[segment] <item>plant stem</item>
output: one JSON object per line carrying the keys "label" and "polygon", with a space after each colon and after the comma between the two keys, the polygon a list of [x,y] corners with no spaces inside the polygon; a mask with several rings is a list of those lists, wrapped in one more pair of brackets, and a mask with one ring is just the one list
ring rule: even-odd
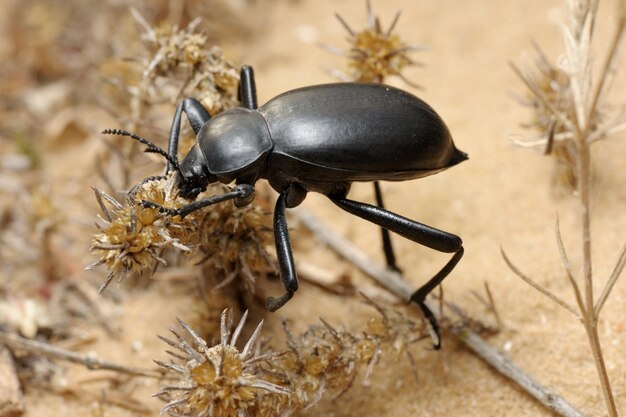
{"label": "plant stem", "polygon": [[[590,312],[593,310],[593,288],[590,227],[590,192],[589,188],[590,168],[590,153],[589,146],[585,143],[584,138],[580,139],[578,149],[578,190],[580,205],[580,211],[582,238],[583,264],[583,275],[585,290],[585,302]],[[597,321],[594,316],[593,321]]]}
{"label": "plant stem", "polygon": [[590,166],[591,162],[589,145],[584,137],[578,137],[578,192],[579,196],[582,240],[583,268],[583,276],[585,288],[585,297],[586,311],[582,313],[584,324],[600,383],[609,417],[618,417],[617,410],[604,360],[598,334],[597,327],[599,317],[594,308],[590,227]]}
{"label": "plant stem", "polygon": [[590,345],[596,368],[601,385],[604,399],[607,407],[609,417],[619,417],[617,410],[609,379],[604,360],[597,329],[597,321],[590,323],[585,320],[585,328]]}

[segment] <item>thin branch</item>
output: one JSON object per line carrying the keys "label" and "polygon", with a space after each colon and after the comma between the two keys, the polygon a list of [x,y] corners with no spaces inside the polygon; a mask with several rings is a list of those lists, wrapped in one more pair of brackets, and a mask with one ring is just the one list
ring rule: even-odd
{"label": "thin branch", "polygon": [[546,296],[562,307],[569,311],[573,314],[580,320],[582,319],[579,313],[575,309],[575,308],[559,298],[555,295],[523,273],[511,262],[502,248],[501,249],[501,253],[503,258],[507,264],[510,269],[519,277],[538,291]]}
{"label": "thin branch", "polygon": [[503,328],[501,319],[495,304],[495,301],[488,284],[487,281],[484,281],[485,292],[486,292],[488,298],[490,309],[494,315],[497,323],[498,329],[502,329]]}
{"label": "thin branch", "polygon": [[[476,333],[464,327],[451,328],[450,332],[456,336],[462,343],[499,372],[519,385],[542,404],[562,416],[567,417],[585,417],[582,413],[576,409],[564,399],[539,383],[517,366],[499,350],[491,346]],[[301,208],[294,211],[303,225],[304,225],[315,234],[316,238],[327,245],[338,254],[357,267],[399,298],[405,301],[409,300],[414,291],[413,287],[398,274],[371,262],[367,255],[358,250],[352,243],[337,234],[322,223],[310,213]]]}
{"label": "thin branch", "polygon": [[599,83],[595,90],[591,104],[588,110],[587,123],[584,130],[585,135],[590,132],[591,128],[589,121],[593,120],[593,116],[597,110],[598,103],[604,94],[610,83],[611,78],[614,76],[616,70],[619,47],[623,37],[626,26],[626,7],[622,3],[621,8],[620,15],[615,34],[610,45],[609,54],[600,75]]}
{"label": "thin branch", "polygon": [[13,348],[24,349],[30,352],[44,355],[48,357],[64,360],[83,365],[89,369],[94,370],[109,370],[139,376],[155,378],[159,378],[163,375],[158,371],[123,365],[108,361],[99,359],[89,355],[83,355],[57,347],[50,345],[50,344],[34,340],[28,339],[0,330],[0,343]]}
{"label": "thin branch", "polygon": [[455,334],[462,342],[476,353],[480,357],[496,369],[496,370],[516,383],[542,404],[559,415],[573,417],[583,417],[584,415],[563,398],[555,394],[548,388],[543,385],[522,370],[509,358],[497,350],[490,346],[477,334],[466,329],[458,329]]}
{"label": "thin branch", "polygon": [[582,296],[580,289],[573,275],[567,254],[563,244],[562,237],[560,231],[560,225],[558,215],[556,219],[555,230],[557,244],[561,258],[563,264],[568,276],[568,278],[573,288],[578,306],[583,317],[587,315],[588,310],[585,305]]}
{"label": "thin branch", "polygon": [[624,245],[615,267],[610,277],[606,283],[600,296],[597,301],[595,305],[594,310],[595,317],[599,317],[599,314],[611,291],[615,283],[623,270],[626,263],[626,245]]}

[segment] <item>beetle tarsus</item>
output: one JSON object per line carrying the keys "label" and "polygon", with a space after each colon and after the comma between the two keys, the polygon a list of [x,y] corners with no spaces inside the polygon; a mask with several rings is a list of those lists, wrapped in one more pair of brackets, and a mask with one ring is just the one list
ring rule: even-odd
{"label": "beetle tarsus", "polygon": [[441,337],[439,324],[437,319],[428,306],[423,301],[417,303],[430,326],[429,328],[431,337],[434,340],[433,347],[436,350],[440,350],[441,346]]}
{"label": "beetle tarsus", "polygon": [[268,311],[273,312],[277,310],[286,304],[293,296],[294,292],[288,291],[281,296],[276,298],[274,297],[269,297],[266,301],[266,307]]}
{"label": "beetle tarsus", "polygon": [[464,254],[464,249],[461,245],[459,249],[454,255],[438,273],[425,284],[413,293],[410,298],[410,302],[414,302],[419,306],[430,325],[431,333],[432,338],[435,340],[434,349],[439,350],[441,346],[441,338],[438,321],[436,317],[424,302],[428,294],[434,290],[442,282],[458,263]]}

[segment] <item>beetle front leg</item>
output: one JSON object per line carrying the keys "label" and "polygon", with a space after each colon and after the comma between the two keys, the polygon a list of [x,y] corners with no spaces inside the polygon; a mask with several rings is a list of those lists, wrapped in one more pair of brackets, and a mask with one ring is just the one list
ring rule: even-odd
{"label": "beetle front leg", "polygon": [[379,207],[347,199],[343,196],[328,196],[334,203],[346,211],[380,226],[415,242],[441,252],[454,253],[453,256],[439,272],[413,294],[410,299],[418,305],[431,325],[436,337],[435,349],[439,349],[440,345],[439,327],[435,316],[425,303],[426,296],[444,280],[458,263],[462,257],[464,252],[461,239],[455,235],[412,220]]}
{"label": "beetle front leg", "polygon": [[[201,103],[197,100],[192,98],[185,98],[178,106],[171,126],[168,144],[168,153],[173,160],[178,161],[178,148],[181,124],[182,114],[184,111],[194,132],[197,135],[203,125],[209,121],[211,116]],[[168,160],[166,174],[174,168]]]}
{"label": "beetle front leg", "polygon": [[164,213],[169,216],[180,216],[183,218],[192,213],[205,207],[229,200],[252,202],[250,196],[254,197],[254,186],[247,184],[239,184],[234,187],[232,191],[223,194],[211,196],[205,199],[195,201],[191,203],[178,208],[168,208],[152,201],[142,200],[141,203],[144,207],[149,208],[158,209],[160,213]]}
{"label": "beetle front leg", "polygon": [[281,296],[277,298],[271,297],[267,299],[266,305],[269,311],[273,312],[281,307],[293,297],[293,295],[298,288],[298,282],[289,235],[285,211],[288,190],[282,192],[278,198],[274,214],[274,231],[276,250],[280,273],[281,282],[286,292]]}

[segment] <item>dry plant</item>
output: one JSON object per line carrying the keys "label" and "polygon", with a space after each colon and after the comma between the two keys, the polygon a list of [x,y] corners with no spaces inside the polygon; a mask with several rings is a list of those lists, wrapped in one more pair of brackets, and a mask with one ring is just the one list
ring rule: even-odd
{"label": "dry plant", "polygon": [[[100,219],[105,225],[97,225],[100,232],[93,237],[91,250],[101,258],[85,268],[89,270],[103,264],[107,266],[109,273],[107,278],[100,288],[99,292],[103,291],[115,276],[121,280],[129,273],[139,274],[154,270],[157,262],[166,265],[165,261],[160,255],[165,248],[170,246],[187,252],[191,249],[180,242],[179,236],[185,236],[193,231],[193,219],[162,217],[157,209],[145,207],[141,204],[142,200],[154,201],[175,208],[185,204],[178,199],[171,199],[167,197],[162,184],[166,180],[156,180],[143,183],[133,192],[129,194],[127,204],[124,205],[103,191],[93,188],[102,212]],[[105,201],[113,207],[108,208]]]}
{"label": "dry plant", "polygon": [[350,46],[347,51],[325,45],[326,50],[336,55],[346,58],[349,71],[348,75],[338,70],[331,72],[334,76],[344,81],[369,82],[384,83],[386,77],[397,76],[412,87],[421,88],[404,77],[402,71],[407,67],[421,64],[412,60],[408,55],[413,52],[422,50],[426,47],[408,44],[393,31],[400,17],[399,11],[387,30],[383,30],[379,18],[373,14],[370,1],[367,0],[367,27],[359,31],[354,31],[339,14],[335,15],[349,34],[348,42]]}
{"label": "dry plant", "polygon": [[183,98],[192,96],[200,101],[212,115],[239,104],[234,93],[238,80],[238,72],[232,64],[224,58],[221,49],[216,46],[209,47],[206,33],[198,32],[199,18],[195,19],[184,30],[164,23],[155,28],[148,24],[136,10],[131,9],[133,16],[144,31],[141,38],[147,54],[140,62],[142,68],[141,81],[136,91],[130,90],[142,99],[142,104],[152,105],[165,101],[175,104]]}
{"label": "dry plant", "polygon": [[[171,174],[167,179],[162,176],[148,177],[135,186],[122,204],[105,192],[96,190],[105,224],[94,238],[92,249],[101,258],[89,268],[105,264],[110,272],[101,290],[116,276],[122,277],[129,272],[137,273],[152,272],[157,264],[167,264],[160,253],[167,247],[189,252],[193,247],[211,273],[220,272],[224,277],[218,289],[242,277],[242,286],[248,293],[254,293],[256,278],[275,273],[274,263],[265,249],[271,238],[270,219],[265,210],[255,203],[238,209],[233,204],[223,203],[195,212],[184,218],[167,216],[140,204],[142,200],[151,201],[172,208],[179,208],[189,202],[179,197]],[[236,90],[239,74],[217,46],[208,46],[207,34],[196,31],[200,20],[194,20],[184,29],[164,24],[154,28],[135,10],[131,10],[143,33],[144,55],[138,60],[134,76],[127,76],[111,81],[130,95],[131,125],[138,126],[143,118],[157,117],[163,121],[159,106],[165,102],[173,106],[186,97],[193,97],[199,100],[212,115],[238,105]],[[105,133],[121,134],[132,138],[148,146],[146,151],[152,152],[159,147],[135,135],[108,129]],[[183,153],[190,148],[196,138],[187,131],[180,146]],[[211,184],[204,195],[223,194],[226,186],[220,184]],[[120,156],[130,173],[136,151]],[[103,175],[107,176],[108,170],[102,168]],[[113,207],[110,211],[106,206],[105,201]],[[131,79],[138,79],[137,84],[132,84]]]}
{"label": "dry plant", "polygon": [[171,362],[154,361],[170,372],[177,383],[163,387],[156,395],[169,402],[162,411],[172,415],[221,417],[290,415],[311,408],[327,393],[334,393],[337,397],[350,388],[359,370],[365,368],[366,377],[371,373],[383,350],[405,355],[412,361],[408,346],[423,336],[424,327],[405,319],[403,314],[384,309],[368,301],[379,311],[380,316],[370,319],[364,331],[357,333],[335,328],[321,319],[323,326],[312,326],[303,335],[293,336],[284,323],[288,349],[276,352],[261,342],[262,320],[241,350],[236,345],[242,333],[248,313],[244,314],[232,333],[233,315],[231,310],[225,310],[221,317],[220,343],[211,347],[186,323],[179,319],[184,335],[173,329],[175,340],[159,337],[176,351],[167,351],[172,358]]}
{"label": "dry plant", "polygon": [[590,227],[591,213],[591,181],[590,177],[591,165],[590,149],[592,144],[608,137],[617,130],[625,127],[624,123],[606,122],[604,102],[615,73],[619,51],[624,35],[626,24],[626,2],[621,1],[615,32],[597,82],[593,83],[591,44],[594,32],[598,1],[568,0],[568,16],[562,27],[566,50],[558,69],[543,71],[544,78],[536,78],[515,68],[516,72],[528,87],[537,103],[537,113],[541,113],[536,124],[541,134],[540,143],[549,148],[553,142],[563,142],[570,153],[576,170],[574,183],[580,212],[581,228],[582,269],[579,273],[573,270],[563,244],[557,218],[556,227],[556,239],[563,264],[576,299],[576,307],[558,297],[521,272],[502,251],[506,263],[523,280],[573,314],[584,326],[598,375],[609,416],[614,417],[618,415],[603,356],[597,328],[601,310],[626,263],[626,244],[621,251],[617,261],[598,298],[594,297],[593,286]]}
{"label": "dry plant", "polygon": [[[100,230],[93,238],[91,250],[101,258],[86,268],[91,269],[104,264],[110,273],[98,291],[102,292],[116,276],[121,280],[128,274],[138,275],[152,273],[158,264],[168,265],[161,253],[168,247],[178,251],[198,253],[201,262],[224,272],[225,279],[215,287],[220,288],[232,282],[236,277],[243,276],[247,291],[254,293],[254,285],[257,277],[274,272],[272,260],[264,249],[270,237],[266,213],[256,206],[248,206],[237,209],[227,204],[222,204],[203,210],[196,211],[185,217],[164,215],[157,209],[143,206],[140,201],[151,201],[168,208],[176,209],[188,204],[187,200],[180,198],[170,184],[174,176],[170,175],[169,179],[157,178],[143,181],[128,194],[126,204],[121,203],[101,190],[94,189],[102,212]],[[218,191],[216,187],[211,187],[210,192]]]}
{"label": "dry plant", "polygon": [[[553,178],[556,185],[564,185],[570,190],[575,190],[577,186],[577,178],[575,158],[576,149],[574,141],[568,126],[554,115],[550,108],[563,114],[572,114],[574,110],[570,86],[570,80],[566,72],[551,62],[545,55],[537,44],[533,44],[534,48],[534,58],[535,71],[526,68],[522,71],[513,65],[514,71],[532,87],[524,99],[520,100],[523,105],[530,107],[533,111],[531,121],[525,124],[524,127],[538,131],[540,136],[536,138],[513,139],[516,144],[526,147],[540,147],[544,148],[544,154],[553,156],[555,161]],[[545,102],[536,94],[531,91],[537,90],[543,94]],[[592,123],[597,124],[598,120]],[[596,118],[600,115],[596,114]]]}

